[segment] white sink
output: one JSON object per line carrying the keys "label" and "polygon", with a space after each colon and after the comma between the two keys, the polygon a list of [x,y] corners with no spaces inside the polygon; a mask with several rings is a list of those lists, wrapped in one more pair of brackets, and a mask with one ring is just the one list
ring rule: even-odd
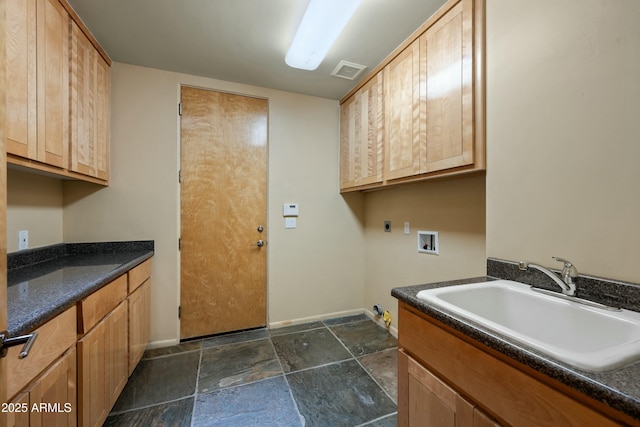
{"label": "white sink", "polygon": [[493,281],[425,290],[418,293],[418,298],[507,336],[552,357],[583,370],[595,372],[607,371],[624,365],[640,358],[640,313],[627,310],[609,311],[533,291],[528,285],[506,280]]}

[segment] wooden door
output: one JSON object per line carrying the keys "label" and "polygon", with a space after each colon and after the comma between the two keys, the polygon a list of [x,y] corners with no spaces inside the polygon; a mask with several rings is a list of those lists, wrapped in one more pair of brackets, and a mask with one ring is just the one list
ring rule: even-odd
{"label": "wooden door", "polygon": [[473,76],[472,4],[471,0],[462,0],[427,30],[424,38],[426,46],[426,143],[423,147],[421,166],[421,173],[431,172],[473,164],[474,160],[473,133],[474,129],[473,114],[473,89],[472,84]]}
{"label": "wooden door", "polygon": [[386,110],[385,166],[384,175],[387,180],[401,178],[419,174],[420,170],[420,146],[424,142],[424,138],[421,101],[421,75],[420,71],[421,45],[421,39],[417,39],[384,68],[384,79]]}
{"label": "wooden door", "polygon": [[259,239],[266,243],[266,168],[267,164],[268,100],[187,87],[182,87],[181,146],[181,334],[182,339],[262,326],[266,325],[266,246],[256,246]]}

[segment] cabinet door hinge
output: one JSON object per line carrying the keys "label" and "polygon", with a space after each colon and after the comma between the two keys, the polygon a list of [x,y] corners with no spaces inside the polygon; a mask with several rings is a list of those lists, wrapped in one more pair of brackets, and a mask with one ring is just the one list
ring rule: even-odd
{"label": "cabinet door hinge", "polygon": [[183,109],[181,101],[178,105],[178,110],[179,116],[182,116]]}
{"label": "cabinet door hinge", "polygon": [[181,238],[179,238],[178,241],[178,248],[180,252],[181,249]]}
{"label": "cabinet door hinge", "polygon": [[178,309],[178,317],[180,320],[181,316],[181,306],[179,306]]}
{"label": "cabinet door hinge", "polygon": [[180,185],[181,183],[181,170],[179,170],[178,177],[178,181]]}

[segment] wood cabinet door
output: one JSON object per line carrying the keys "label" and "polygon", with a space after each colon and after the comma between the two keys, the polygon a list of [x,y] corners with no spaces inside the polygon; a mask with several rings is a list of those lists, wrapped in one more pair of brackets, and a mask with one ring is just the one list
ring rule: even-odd
{"label": "wood cabinet door", "polygon": [[6,412],[7,420],[7,427],[29,427],[30,418],[29,392],[24,392],[13,399],[10,403],[14,407],[10,409],[14,409]]}
{"label": "wood cabinet door", "polygon": [[415,41],[388,64],[384,70],[384,81],[386,128],[384,168],[385,179],[390,180],[420,174],[420,147],[424,142],[424,120],[421,108],[421,79],[420,66],[422,37]]}
{"label": "wood cabinet door", "polygon": [[462,398],[459,394],[414,360],[408,357],[408,425],[412,427],[416,426],[435,427],[473,427],[474,405]]}
{"label": "wood cabinet door", "polygon": [[383,178],[384,121],[383,88],[383,75],[380,73],[368,82],[348,100],[341,105],[341,139],[340,143],[341,181],[341,190],[381,182]]}
{"label": "wood cabinet door", "polygon": [[78,355],[78,421],[81,426],[101,426],[108,414],[110,408],[107,407],[107,392],[105,367],[106,363],[106,348],[107,344],[106,331],[106,322],[101,321],[77,343]]}
{"label": "wood cabinet door", "polygon": [[461,0],[426,31],[422,38],[426,47],[425,71],[426,81],[426,143],[422,147],[420,173],[426,173],[474,164],[473,73],[473,31],[472,0]]}
{"label": "wood cabinet door", "polygon": [[71,121],[70,152],[71,156],[69,170],[103,180],[108,180],[109,144],[109,67],[90,41],[74,21],[71,26],[71,98],[70,111]]}
{"label": "wood cabinet door", "polygon": [[37,91],[38,95],[37,116],[38,161],[61,168],[68,168],[69,107],[69,15],[62,5],[56,0],[37,0]]}
{"label": "wood cabinet door", "polygon": [[356,93],[341,105],[340,126],[340,186],[341,190],[348,189],[356,186],[356,153],[359,123],[359,118],[356,114],[356,100],[360,93]]}
{"label": "wood cabinet door", "polygon": [[5,137],[7,153],[35,160],[37,159],[37,101],[36,56],[36,0],[6,0],[5,5],[6,20],[4,29],[6,38],[6,80],[11,83],[6,86],[6,118]]}
{"label": "wood cabinet door", "polygon": [[111,408],[124,388],[129,377],[128,362],[128,307],[126,299],[105,318],[106,328],[106,335],[105,356],[107,412],[109,412]]}
{"label": "wood cabinet door", "polygon": [[379,74],[368,82],[359,90],[356,100],[356,114],[360,117],[360,126],[356,130],[356,148],[355,152],[356,172],[356,185],[364,185],[382,182],[383,176],[384,123],[384,97],[383,93],[384,85],[383,73]]}
{"label": "wood cabinet door", "polygon": [[[76,425],[76,349],[72,347],[68,352],[52,365],[32,386],[29,390],[30,422],[30,427],[63,427]],[[35,405],[41,410],[33,410]]]}
{"label": "wood cabinet door", "polygon": [[129,351],[128,370],[128,374],[131,375],[136,366],[141,359],[148,343],[150,342],[151,324],[151,279],[147,279],[144,284],[137,288],[128,298]]}
{"label": "wood cabinet door", "polygon": [[110,67],[101,55],[96,55],[97,60],[96,69],[96,117],[95,124],[96,128],[95,149],[96,154],[95,177],[107,181],[110,175],[110,104]]}
{"label": "wood cabinet door", "polygon": [[96,92],[97,74],[97,53],[88,39],[76,24],[72,22],[71,47],[71,103],[70,107],[71,115],[70,151],[71,155],[70,170],[91,176],[96,176],[96,143],[97,129],[96,122],[97,116],[96,112],[97,106]]}

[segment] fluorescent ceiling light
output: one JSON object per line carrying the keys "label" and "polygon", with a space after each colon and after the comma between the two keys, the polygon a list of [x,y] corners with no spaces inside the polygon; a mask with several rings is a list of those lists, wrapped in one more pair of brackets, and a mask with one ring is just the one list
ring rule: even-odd
{"label": "fluorescent ceiling light", "polygon": [[360,4],[362,0],[311,0],[287,54],[284,61],[291,67],[307,70],[315,70],[322,61]]}

